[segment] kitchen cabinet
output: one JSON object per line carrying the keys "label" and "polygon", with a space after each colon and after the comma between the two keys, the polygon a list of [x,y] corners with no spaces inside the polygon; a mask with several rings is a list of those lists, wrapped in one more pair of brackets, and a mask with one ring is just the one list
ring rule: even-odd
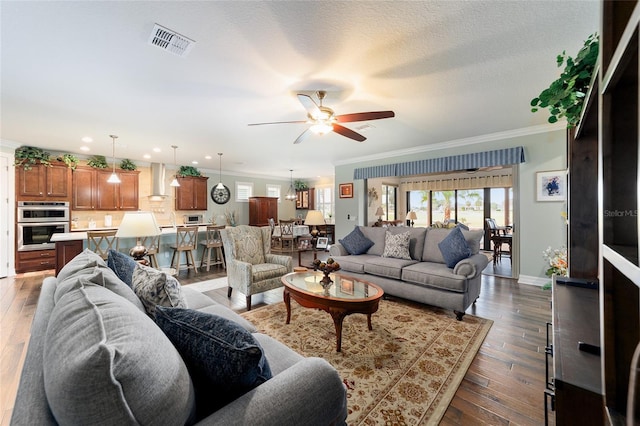
{"label": "kitchen cabinet", "polygon": [[29,170],[25,170],[22,166],[16,168],[17,175],[16,180],[16,197],[17,201],[69,201],[71,194],[71,169],[65,164],[58,164],[52,163],[50,167],[42,164],[34,164]]}
{"label": "kitchen cabinet", "polygon": [[208,193],[207,192],[207,183],[208,177],[200,177],[191,176],[187,177],[177,177],[180,187],[176,187],[175,196],[175,210],[207,210]]}
{"label": "kitchen cabinet", "polygon": [[129,210],[133,211],[138,210],[139,202],[139,171],[127,171],[121,170],[116,172],[122,183],[116,184],[108,183],[107,181],[113,171],[95,169],[87,167],[78,167],[73,173],[73,187],[72,210]]}
{"label": "kitchen cabinet", "polygon": [[273,218],[277,224],[278,219],[278,204],[277,206],[278,198],[276,197],[267,197],[258,196],[249,198],[249,226],[269,226],[269,218]]}
{"label": "kitchen cabinet", "polygon": [[56,250],[52,249],[47,250],[21,251],[16,252],[16,272],[21,273],[44,270],[53,269],[56,267]]}
{"label": "kitchen cabinet", "polygon": [[83,240],[72,240],[68,241],[56,241],[55,246],[55,261],[56,277],[61,269],[75,257],[83,251]]}
{"label": "kitchen cabinet", "polygon": [[314,210],[314,188],[309,188],[302,190],[296,190],[296,209],[301,209]]}

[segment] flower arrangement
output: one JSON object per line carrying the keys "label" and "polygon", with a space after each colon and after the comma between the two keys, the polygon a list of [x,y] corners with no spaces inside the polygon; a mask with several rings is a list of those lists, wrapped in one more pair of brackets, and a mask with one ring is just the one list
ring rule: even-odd
{"label": "flower arrangement", "polygon": [[553,274],[561,276],[567,276],[567,270],[568,266],[567,257],[567,250],[565,246],[559,249],[553,249],[549,247],[543,251],[543,258],[549,263],[549,267],[545,274],[548,276],[552,276]]}

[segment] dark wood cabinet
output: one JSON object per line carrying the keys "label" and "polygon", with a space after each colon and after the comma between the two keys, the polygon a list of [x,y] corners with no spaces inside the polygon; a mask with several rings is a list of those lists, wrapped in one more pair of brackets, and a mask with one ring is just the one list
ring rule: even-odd
{"label": "dark wood cabinet", "polygon": [[69,201],[71,196],[71,169],[64,164],[58,164],[52,163],[49,167],[41,164],[35,164],[28,171],[21,167],[17,167],[16,192],[16,197],[17,201],[32,201],[36,200],[49,201]]}
{"label": "dark wood cabinet", "polygon": [[314,188],[309,188],[302,190],[296,190],[296,209],[301,209],[314,210]]}
{"label": "dark wood cabinet", "polygon": [[53,269],[56,267],[56,252],[53,248],[49,250],[23,251],[16,252],[16,272],[21,273],[44,270]]}
{"label": "dark wood cabinet", "polygon": [[73,173],[73,187],[72,210],[138,210],[139,204],[139,171],[127,171],[121,170],[116,172],[121,181],[118,185],[107,182],[113,171],[101,170],[85,167],[78,167]]}
{"label": "dark wood cabinet", "polygon": [[57,241],[55,244],[55,262],[56,276],[60,271],[60,270],[76,256],[83,251],[83,240],[74,240],[70,241]]}
{"label": "dark wood cabinet", "polygon": [[278,198],[276,197],[266,197],[258,196],[249,198],[249,225],[254,226],[269,226],[269,218],[273,218],[276,223],[278,220],[278,204],[277,206]]}
{"label": "dark wood cabinet", "polygon": [[175,210],[207,210],[208,197],[207,186],[208,177],[177,177],[180,187],[176,187],[175,194]]}

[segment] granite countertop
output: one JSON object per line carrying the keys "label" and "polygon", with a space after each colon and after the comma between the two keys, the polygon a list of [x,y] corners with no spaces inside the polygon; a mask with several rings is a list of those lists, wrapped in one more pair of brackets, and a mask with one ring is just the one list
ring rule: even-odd
{"label": "granite countertop", "polygon": [[[51,240],[53,242],[63,241],[86,240],[87,238],[87,232],[97,230],[97,231],[106,230],[117,230],[117,227],[103,228],[105,227],[99,228],[91,228],[93,229],[83,228],[76,228],[67,233],[56,233],[52,235]],[[199,232],[206,232],[206,226],[211,224],[207,223],[206,224],[184,225],[176,225],[176,227],[169,225],[160,226],[161,230],[161,235],[168,235],[175,234],[177,228],[189,226],[199,226]]]}

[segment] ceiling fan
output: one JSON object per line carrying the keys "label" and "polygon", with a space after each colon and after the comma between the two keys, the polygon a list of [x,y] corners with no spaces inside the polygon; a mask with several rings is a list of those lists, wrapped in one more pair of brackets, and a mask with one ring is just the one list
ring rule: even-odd
{"label": "ceiling fan", "polygon": [[326,95],[326,91],[317,91],[316,94],[319,101],[319,105],[309,96],[305,94],[296,94],[299,100],[307,112],[308,120],[292,121],[286,121],[248,124],[251,126],[274,124],[305,123],[312,124],[309,128],[299,135],[294,144],[302,142],[310,133],[321,134],[325,134],[332,131],[351,139],[361,142],[367,139],[366,137],[350,129],[343,126],[338,123],[345,123],[390,118],[395,116],[394,111],[375,111],[336,115],[331,108],[323,106],[322,102]]}

